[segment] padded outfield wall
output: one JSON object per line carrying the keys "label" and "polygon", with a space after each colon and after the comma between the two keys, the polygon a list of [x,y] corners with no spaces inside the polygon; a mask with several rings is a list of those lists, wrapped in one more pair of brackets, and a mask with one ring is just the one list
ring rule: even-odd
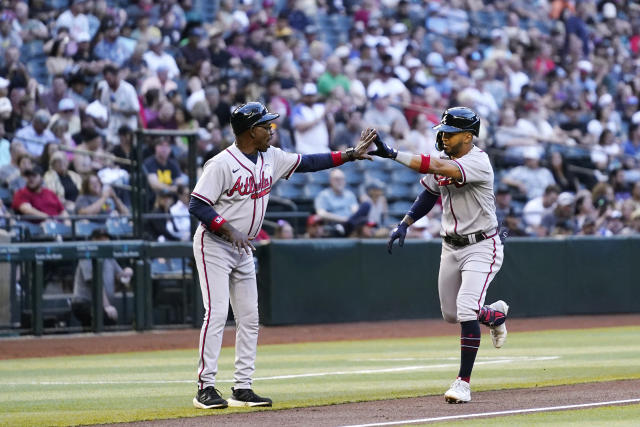
{"label": "padded outfield wall", "polygon": [[[267,325],[362,321],[440,317],[437,283],[441,243],[437,241],[406,241],[403,248],[394,247],[393,256],[387,253],[385,240],[320,239],[312,240],[275,241],[257,250],[261,322]],[[565,239],[543,239],[513,238],[506,241],[504,262],[501,270],[488,290],[487,302],[503,299],[510,303],[510,316],[525,317],[598,313],[640,313],[640,238],[622,237],[606,238],[573,237]]]}

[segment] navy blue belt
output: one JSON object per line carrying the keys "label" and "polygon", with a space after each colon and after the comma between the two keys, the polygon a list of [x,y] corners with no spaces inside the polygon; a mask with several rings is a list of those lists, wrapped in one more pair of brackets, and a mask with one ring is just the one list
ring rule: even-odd
{"label": "navy blue belt", "polygon": [[489,235],[483,232],[479,232],[475,233],[465,236],[449,236],[447,235],[442,237],[445,242],[453,246],[458,247],[462,247],[488,239],[492,238],[498,234],[498,230]]}

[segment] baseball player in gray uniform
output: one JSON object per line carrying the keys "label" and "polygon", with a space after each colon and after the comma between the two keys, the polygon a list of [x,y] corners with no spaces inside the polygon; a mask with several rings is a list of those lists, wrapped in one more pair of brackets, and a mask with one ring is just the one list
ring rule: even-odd
{"label": "baseball player in gray uniform", "polygon": [[[376,135],[372,129],[363,130],[358,147],[339,152],[303,155],[285,152],[269,145],[272,134],[271,122],[280,115],[269,112],[260,102],[250,102],[235,109],[231,116],[231,125],[236,138],[234,144],[206,162],[203,172],[191,194],[189,211],[202,222],[194,235],[193,246],[205,310],[205,314],[200,336],[197,379],[198,391],[192,402],[196,408],[206,409],[233,406],[272,406],[272,400],[255,394],[251,388],[256,356],[258,331],[258,296],[251,241],[260,232],[272,187],[279,178],[287,179],[295,172],[310,172],[338,166],[348,161],[371,158],[366,152]],[[224,327],[227,319],[229,302],[232,306],[236,324],[235,371],[231,397],[226,401],[214,387]]]}
{"label": "baseball player in gray uniform", "polygon": [[489,327],[494,346],[499,349],[504,344],[507,334],[505,322],[509,306],[503,301],[499,300],[488,306],[484,305],[487,289],[502,265],[503,257],[503,246],[498,235],[498,225],[495,212],[495,199],[493,189],[494,173],[487,154],[473,144],[473,136],[479,136],[480,118],[467,107],[452,107],[443,113],[440,124],[434,127],[437,132],[436,147],[446,155],[440,158],[399,152],[377,138],[375,142],[377,150],[368,153],[393,159],[418,172],[428,174],[419,181],[425,188],[397,227],[392,230],[388,244],[388,252],[392,251],[393,242],[397,239],[402,247],[409,226],[429,212],[441,196],[443,209],[441,230],[442,244],[438,287],[442,316],[448,322],[461,324],[461,361],[458,376],[444,396],[448,403],[470,402],[471,396],[469,382],[481,338],[480,322]]}

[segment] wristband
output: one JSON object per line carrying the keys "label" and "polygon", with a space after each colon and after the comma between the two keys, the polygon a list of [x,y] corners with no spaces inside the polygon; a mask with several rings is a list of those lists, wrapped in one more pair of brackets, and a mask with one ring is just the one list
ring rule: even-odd
{"label": "wristband", "polygon": [[209,227],[211,231],[216,231],[221,228],[224,223],[226,223],[226,220],[222,217],[218,215],[212,220],[210,225]]}
{"label": "wristband", "polygon": [[349,147],[351,148],[346,149],[345,153],[347,157],[347,161],[354,161],[355,159],[355,150],[353,147]]}
{"label": "wristband", "polygon": [[338,151],[335,151],[331,153],[331,155],[334,167],[335,166],[339,166],[343,164],[344,162],[342,159],[342,153]]}
{"label": "wristband", "polygon": [[421,163],[419,171],[421,173],[428,173],[430,162],[430,155],[423,155],[425,154],[421,155]]}

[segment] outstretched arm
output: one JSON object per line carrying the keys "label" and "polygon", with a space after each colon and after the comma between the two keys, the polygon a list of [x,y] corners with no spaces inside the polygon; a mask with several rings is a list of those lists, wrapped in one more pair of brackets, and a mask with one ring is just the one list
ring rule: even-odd
{"label": "outstretched arm", "polygon": [[462,180],[463,176],[455,161],[451,160],[441,159],[422,154],[413,154],[404,152],[400,152],[396,149],[391,147],[382,141],[379,136],[373,141],[377,149],[368,153],[374,155],[385,158],[389,158],[398,162],[416,171],[424,174],[429,173],[433,173],[453,178],[457,180]]}

